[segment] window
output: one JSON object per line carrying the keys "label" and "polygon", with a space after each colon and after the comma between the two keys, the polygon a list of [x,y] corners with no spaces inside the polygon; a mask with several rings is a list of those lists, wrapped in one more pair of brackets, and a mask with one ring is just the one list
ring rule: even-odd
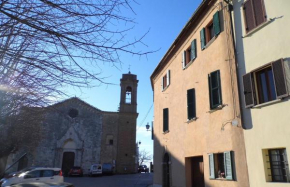
{"label": "window", "polygon": [[266,15],[264,5],[264,0],[246,0],[248,1],[244,2],[243,7],[244,12],[245,28],[247,33],[249,32],[260,25],[266,21]]}
{"label": "window", "polygon": [[168,108],[164,108],[166,109],[163,109],[163,132],[165,132],[169,131],[169,112]]}
{"label": "window", "polygon": [[272,67],[268,67],[264,69],[257,72],[256,71],[256,75],[257,87],[259,96],[258,97],[259,99],[259,103],[262,103],[274,100],[276,99],[276,96],[274,82],[272,70]]}
{"label": "window", "polygon": [[288,92],[286,74],[290,71],[286,69],[283,59],[279,59],[279,60],[272,62],[267,65],[256,70],[246,74],[243,76],[244,96],[246,108],[252,107],[257,104],[265,103],[276,99],[280,99],[285,97],[289,95]]}
{"label": "window", "polygon": [[126,89],[126,96],[125,100],[126,104],[131,104],[132,102],[132,89],[129,85]]}
{"label": "window", "polygon": [[188,49],[183,52],[182,61],[183,69],[197,57],[196,46],[196,39],[195,39],[191,42],[191,46]]}
{"label": "window", "polygon": [[222,105],[221,85],[220,78],[220,71],[218,70],[213,72],[208,75],[209,90],[210,108],[211,109],[215,109]]}
{"label": "window", "polygon": [[189,89],[191,90],[187,90],[187,106],[188,120],[191,120],[196,118],[196,109],[195,94],[195,89]]}
{"label": "window", "polygon": [[42,170],[42,177],[50,177],[54,176],[54,171],[52,170]]}
{"label": "window", "polygon": [[162,91],[166,89],[170,84],[170,70],[167,70],[167,71],[166,75],[163,76],[161,82]]}
{"label": "window", "polygon": [[266,162],[265,166],[266,166],[265,170],[266,172],[266,176],[268,177],[267,181],[270,182],[290,182],[289,170],[287,156],[285,147],[281,149],[271,149],[265,150],[263,151],[266,157]]}
{"label": "window", "polygon": [[212,21],[208,22],[210,23],[200,31],[201,43],[201,48],[202,50],[205,49],[207,43],[213,38],[217,36],[218,36],[221,31],[220,23],[219,12],[218,10],[214,15]]}
{"label": "window", "polygon": [[34,170],[36,171],[31,171],[27,173],[24,177],[25,178],[39,178],[41,175],[40,170]]}
{"label": "window", "polygon": [[113,145],[113,135],[107,135],[106,138],[106,144],[109,145]]}
{"label": "window", "polygon": [[70,109],[68,113],[68,115],[72,118],[74,118],[78,116],[78,110],[74,109]]}
{"label": "window", "polygon": [[210,179],[223,179],[234,180],[234,177],[233,172],[234,174],[233,167],[233,152],[231,151],[222,153],[214,154],[209,154],[209,163]]}

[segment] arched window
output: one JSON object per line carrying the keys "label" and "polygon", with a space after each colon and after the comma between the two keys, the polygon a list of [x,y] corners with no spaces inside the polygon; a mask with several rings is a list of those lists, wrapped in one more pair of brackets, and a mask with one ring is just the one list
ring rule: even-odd
{"label": "arched window", "polygon": [[132,89],[129,85],[126,89],[126,96],[125,100],[126,104],[131,104],[132,102]]}

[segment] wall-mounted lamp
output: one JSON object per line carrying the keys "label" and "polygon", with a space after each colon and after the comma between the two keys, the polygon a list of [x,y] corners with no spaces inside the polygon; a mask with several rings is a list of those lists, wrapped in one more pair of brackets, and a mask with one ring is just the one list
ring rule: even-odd
{"label": "wall-mounted lamp", "polygon": [[150,131],[149,128],[150,130],[150,126],[148,122],[146,125],[146,130],[149,131]]}

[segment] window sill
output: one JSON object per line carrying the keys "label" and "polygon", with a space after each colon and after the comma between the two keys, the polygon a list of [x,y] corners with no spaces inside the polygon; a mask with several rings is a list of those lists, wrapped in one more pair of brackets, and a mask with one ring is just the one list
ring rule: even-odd
{"label": "window sill", "polygon": [[163,134],[166,134],[170,132],[169,130],[165,131],[164,130]]}
{"label": "window sill", "polygon": [[214,178],[216,179],[212,179],[210,180],[214,180],[227,181],[234,181],[229,179],[223,178]]}
{"label": "window sill", "polygon": [[256,105],[252,107],[253,109],[257,108],[260,109],[260,108],[268,106],[273,104],[278,103],[282,101],[282,99],[278,99],[264,103]]}
{"label": "window sill", "polygon": [[216,107],[217,108],[212,109],[206,113],[212,113],[216,111],[221,110],[226,106],[228,105],[225,104],[223,104]]}
{"label": "window sill", "polygon": [[212,43],[213,43],[218,36],[219,35],[215,36],[211,39],[211,40],[207,42],[204,48],[205,49],[201,49],[203,50],[207,49],[211,44]]}
{"label": "window sill", "polygon": [[268,20],[263,23],[257,27],[247,33],[243,36],[241,37],[244,38],[249,37],[250,36],[259,30],[273,21],[273,19],[269,19],[271,20]]}
{"label": "window sill", "polygon": [[193,118],[189,120],[186,121],[188,122],[184,122],[188,124],[192,122],[197,120],[199,118],[196,117],[194,118]]}
{"label": "window sill", "polygon": [[195,58],[189,62],[183,69],[184,70],[188,68],[194,61],[196,58]]}
{"label": "window sill", "polygon": [[166,91],[169,86],[168,84],[165,88],[163,88],[162,92]]}

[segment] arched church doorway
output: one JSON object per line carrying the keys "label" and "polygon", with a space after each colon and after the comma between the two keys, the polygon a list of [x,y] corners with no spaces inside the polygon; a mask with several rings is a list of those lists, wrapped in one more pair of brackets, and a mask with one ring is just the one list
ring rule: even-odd
{"label": "arched church doorway", "polygon": [[65,176],[67,176],[70,169],[74,166],[75,154],[74,152],[64,152],[63,155],[62,166],[62,170]]}
{"label": "arched church doorway", "polygon": [[169,187],[170,185],[170,162],[169,164],[170,160],[169,155],[168,153],[165,153],[163,159],[163,187]]}
{"label": "arched church doorway", "polygon": [[67,140],[66,140],[63,146],[63,150],[62,165],[62,170],[65,176],[68,175],[69,170],[74,166],[75,160],[76,145],[73,139],[69,139]]}

